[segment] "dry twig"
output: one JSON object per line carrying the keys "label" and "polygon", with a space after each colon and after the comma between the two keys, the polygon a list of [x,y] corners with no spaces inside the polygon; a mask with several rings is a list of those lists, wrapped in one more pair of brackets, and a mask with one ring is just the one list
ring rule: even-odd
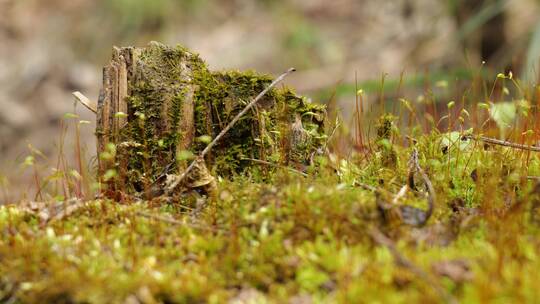
{"label": "dry twig", "polygon": [[395,205],[398,204],[400,199],[404,197],[405,197],[406,194],[409,188],[408,185],[404,185],[393,198],[391,203]]}
{"label": "dry twig", "polygon": [[538,152],[540,152],[540,147],[521,144],[511,142],[482,136],[478,136],[478,137],[471,135],[466,135],[465,138],[481,141],[488,144],[497,145],[513,148],[523,150]]}
{"label": "dry twig", "polygon": [[76,98],[76,100],[79,102],[89,110],[93,112],[95,114],[97,114],[97,106],[84,95],[81,92],[77,91],[76,91],[71,94]]}

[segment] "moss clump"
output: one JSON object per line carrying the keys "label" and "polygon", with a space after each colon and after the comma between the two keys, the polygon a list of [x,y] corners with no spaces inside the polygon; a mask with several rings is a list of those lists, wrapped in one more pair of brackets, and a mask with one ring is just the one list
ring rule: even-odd
{"label": "moss clump", "polygon": [[[244,173],[254,165],[248,161],[242,160],[247,158],[264,160],[286,165],[307,165],[310,161],[309,155],[322,146],[324,138],[324,126],[325,110],[323,106],[312,104],[304,98],[298,96],[290,89],[272,89],[266,96],[261,99],[253,111],[242,118],[230,132],[226,134],[208,158],[216,173],[222,175],[229,175],[239,173]],[[232,71],[203,74],[204,70],[195,77],[200,79],[200,88],[195,94],[196,114],[196,136],[203,136],[207,135],[213,138],[259,93],[273,81],[269,75],[259,75],[252,71],[244,72]],[[287,141],[298,126],[310,141],[302,145],[296,145],[294,141]],[[198,144],[195,150],[203,149],[204,144]]]}
{"label": "moss clump", "polygon": [[[324,303],[389,302],[441,302],[441,292],[463,303],[478,303],[496,301],[504,296],[505,302],[535,302],[540,295],[537,274],[540,263],[540,229],[537,216],[539,187],[535,182],[524,180],[517,187],[501,166],[522,168],[526,154],[513,158],[506,158],[514,151],[499,147],[486,152],[481,145],[462,150],[450,147],[445,154],[436,147],[446,134],[433,133],[416,139],[420,165],[429,176],[437,193],[437,204],[430,220],[425,227],[412,229],[402,221],[387,229],[388,236],[394,237],[395,250],[416,268],[395,259],[388,248],[373,241],[368,232],[378,223],[377,200],[388,198],[356,186],[358,181],[368,183],[393,197],[407,181],[406,170],[411,148],[396,144],[395,148],[399,161],[394,171],[384,167],[372,157],[352,156],[350,160],[341,160],[339,166],[321,166],[317,175],[304,178],[278,169],[272,183],[256,182],[241,176],[217,182],[216,197],[203,202],[205,207],[200,209],[200,198],[186,198],[175,204],[148,202],[117,204],[107,201],[93,201],[69,216],[51,223],[40,223],[38,216],[25,212],[19,206],[0,206],[0,302],[27,303],[124,303],[128,302],[187,303],[219,303],[249,298],[255,302],[284,303],[298,299]],[[449,186],[456,179],[468,181],[471,167],[490,172],[474,190],[476,208],[453,202],[469,194],[460,184]],[[409,191],[395,205],[425,207],[426,198]],[[528,170],[540,172],[539,155],[531,155]],[[380,186],[376,180],[381,172],[391,181]],[[503,205],[510,199],[511,207]]]}
{"label": "moss clump", "polygon": [[[177,161],[177,156],[188,151],[192,154],[198,154],[208,143],[200,138],[212,139],[257,95],[272,82],[272,77],[255,73],[234,71],[212,72],[199,57],[180,46],[174,48],[153,42],[146,48],[134,50],[132,75],[128,76],[127,123],[121,130],[117,144],[130,146],[118,155],[117,164],[127,160],[125,185],[131,190],[140,191],[153,184],[165,173],[176,173],[186,166],[188,160]],[[325,107],[311,103],[288,88],[278,89],[274,88],[247,114],[233,128],[214,148],[205,161],[210,170],[219,176],[230,176],[236,174],[246,174],[256,177],[266,176],[249,159],[268,161],[281,165],[308,166],[314,154],[323,144],[325,137],[324,131]]]}
{"label": "moss clump", "polygon": [[394,123],[395,117],[390,114],[385,114],[378,118],[376,125],[376,129],[377,135],[376,142],[380,155],[380,159],[384,167],[395,167],[398,161],[397,154],[393,146],[392,141],[392,135],[394,131]]}

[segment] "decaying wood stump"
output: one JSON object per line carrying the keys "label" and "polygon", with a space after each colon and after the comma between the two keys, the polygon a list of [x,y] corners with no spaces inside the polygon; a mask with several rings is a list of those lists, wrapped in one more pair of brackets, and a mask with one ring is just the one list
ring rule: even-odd
{"label": "decaying wood stump", "polygon": [[[180,46],[172,47],[153,42],[147,48],[114,48],[111,62],[103,70],[103,85],[98,103],[96,136],[98,140],[99,176],[108,186],[109,190],[130,193],[142,192],[149,193],[162,187],[168,174],[177,174],[188,165],[189,156],[200,152],[250,100],[263,90],[272,81],[271,77],[250,72],[211,72],[197,55]],[[235,174],[250,174],[255,177],[263,177],[273,169],[246,159],[252,159],[301,168],[309,163],[325,141],[324,129],[325,111],[323,106],[313,104],[286,88],[278,89],[274,88],[247,114],[225,136],[205,159],[205,163],[186,183],[185,187],[199,187],[208,182],[205,171],[224,177]]]}

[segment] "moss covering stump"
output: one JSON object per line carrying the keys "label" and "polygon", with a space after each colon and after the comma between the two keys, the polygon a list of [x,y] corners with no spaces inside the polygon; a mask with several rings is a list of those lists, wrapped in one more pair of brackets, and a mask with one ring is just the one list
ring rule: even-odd
{"label": "moss covering stump", "polygon": [[[258,94],[272,82],[272,77],[251,72],[226,71],[222,72],[211,72],[199,56],[180,46],[172,47],[153,42],[144,48],[125,47],[113,49],[112,61],[103,69],[103,85],[98,103],[96,136],[98,140],[99,176],[108,186],[108,190],[130,193],[151,192],[162,187],[167,174],[180,174],[197,154]],[[325,141],[324,124],[326,115],[324,106],[313,104],[287,88],[273,88],[221,139],[205,159],[205,166],[211,174],[226,177],[237,174],[244,174],[264,178],[275,166],[265,166],[249,160],[258,160],[282,166],[291,166],[301,169],[310,164],[315,154],[320,153]],[[203,172],[202,177],[192,177],[188,187],[199,187],[206,183]]]}

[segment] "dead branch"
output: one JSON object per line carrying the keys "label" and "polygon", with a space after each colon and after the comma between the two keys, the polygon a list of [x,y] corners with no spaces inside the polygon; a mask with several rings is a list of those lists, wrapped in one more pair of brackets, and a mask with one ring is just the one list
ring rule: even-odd
{"label": "dead branch", "polygon": [[404,185],[393,198],[391,203],[395,205],[398,204],[400,199],[404,197],[408,191],[409,187],[408,185]]}
{"label": "dead branch", "polygon": [[78,91],[76,91],[71,94],[76,98],[76,100],[84,106],[95,114],[97,114],[97,107],[95,103],[93,102],[80,92]]}
{"label": "dead branch", "polygon": [[532,151],[536,152],[540,152],[540,147],[534,146],[515,143],[507,141],[501,140],[496,139],[483,136],[480,136],[466,135],[465,138],[481,141],[488,144],[503,146],[522,150]]}

